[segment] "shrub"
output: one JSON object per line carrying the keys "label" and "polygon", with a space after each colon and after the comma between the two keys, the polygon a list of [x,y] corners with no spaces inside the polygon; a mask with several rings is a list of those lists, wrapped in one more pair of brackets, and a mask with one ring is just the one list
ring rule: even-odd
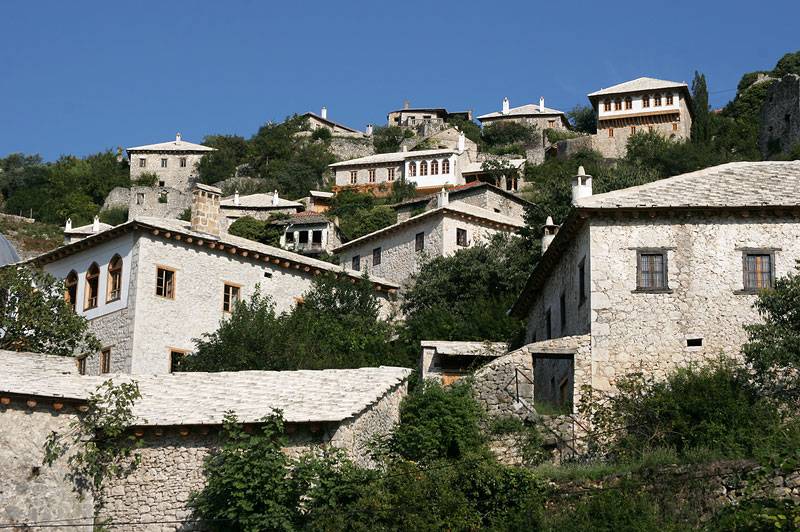
{"label": "shrub", "polygon": [[265,222],[249,216],[244,216],[234,221],[229,227],[228,232],[233,235],[255,241],[260,241],[265,232]]}
{"label": "shrub", "polygon": [[127,207],[115,207],[100,212],[99,215],[100,221],[115,226],[127,222],[129,211]]}
{"label": "shrub", "polygon": [[153,172],[146,172],[141,174],[135,179],[131,183],[135,186],[139,186],[152,187],[157,185],[159,181],[158,175]]}
{"label": "shrub", "polygon": [[323,127],[319,127],[313,131],[311,137],[313,140],[330,141],[332,135],[331,131],[327,128]]}
{"label": "shrub", "polygon": [[537,140],[537,128],[516,122],[501,123],[486,125],[482,132],[482,140],[487,146],[492,147],[521,144],[529,144]]}

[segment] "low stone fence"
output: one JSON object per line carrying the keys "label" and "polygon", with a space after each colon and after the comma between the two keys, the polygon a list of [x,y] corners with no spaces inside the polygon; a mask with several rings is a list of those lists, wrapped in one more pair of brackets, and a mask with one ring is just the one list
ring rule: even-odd
{"label": "low stone fence", "polygon": [[35,222],[35,219],[11,214],[4,213],[0,213],[0,220],[5,220],[13,222],[31,224]]}

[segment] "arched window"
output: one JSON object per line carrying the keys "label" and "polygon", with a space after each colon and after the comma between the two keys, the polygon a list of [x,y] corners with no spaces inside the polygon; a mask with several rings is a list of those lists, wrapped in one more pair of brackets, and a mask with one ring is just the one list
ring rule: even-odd
{"label": "arched window", "polygon": [[416,163],[414,162],[410,162],[409,165],[409,176],[411,177],[415,177],[416,175]]}
{"label": "arched window", "polygon": [[420,164],[420,176],[423,176],[428,175],[428,166],[427,161],[421,161]]}
{"label": "arched window", "polygon": [[606,100],[603,102],[604,110],[605,111],[611,111],[611,102],[610,100]]}
{"label": "arched window", "polygon": [[643,95],[642,98],[642,107],[645,108],[649,108],[650,106],[650,96],[648,95]]}
{"label": "arched window", "polygon": [[431,175],[438,175],[439,171],[439,165],[438,160],[433,160],[432,162],[431,160],[430,171]]}
{"label": "arched window", "polygon": [[444,159],[442,162],[442,174],[449,174],[450,172],[450,163],[449,159]]}
{"label": "arched window", "polygon": [[632,101],[631,97],[626,97],[625,100],[625,109],[627,110],[632,109]]}
{"label": "arched window", "polygon": [[65,280],[65,300],[74,312],[76,306],[77,292],[78,281],[78,277],[77,273],[73,269],[67,276]]}
{"label": "arched window", "polygon": [[614,101],[614,110],[620,110],[622,109],[622,105],[621,100],[618,99]]}
{"label": "arched window", "polygon": [[654,106],[656,106],[657,107],[662,105],[662,98],[661,94],[656,94],[654,97]]}
{"label": "arched window", "polygon": [[107,290],[107,303],[121,299],[122,273],[123,263],[121,258],[119,255],[115,255],[109,263],[108,269]]}
{"label": "arched window", "polygon": [[96,263],[92,263],[86,274],[85,291],[85,301],[84,310],[92,309],[97,307],[98,303],[99,275],[99,268]]}
{"label": "arched window", "polygon": [[670,93],[666,95],[666,105],[673,105],[673,95],[674,94]]}

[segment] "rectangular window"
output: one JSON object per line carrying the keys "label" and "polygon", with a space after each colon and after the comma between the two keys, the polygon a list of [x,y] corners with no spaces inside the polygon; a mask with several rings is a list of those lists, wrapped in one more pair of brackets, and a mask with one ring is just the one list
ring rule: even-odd
{"label": "rectangular window", "polygon": [[631,134],[635,134],[636,132],[636,126],[631,126],[630,128]]}
{"label": "rectangular window", "polygon": [[378,247],[373,249],[372,253],[373,265],[374,266],[380,265],[382,260],[382,247]]}
{"label": "rectangular window", "polygon": [[666,105],[673,105],[673,96],[672,94],[668,94],[667,96],[666,94]]}
{"label": "rectangular window", "polygon": [[77,366],[78,372],[81,376],[86,374],[86,356],[82,357],[77,359]]}
{"label": "rectangular window", "polygon": [[644,95],[642,98],[642,107],[645,108],[649,108],[650,106],[650,100],[649,95]]}
{"label": "rectangular window", "polygon": [[293,231],[289,231],[285,233],[285,241],[288,243],[293,243],[295,239]]}
{"label": "rectangular window", "polygon": [[307,244],[308,242],[308,232],[307,230],[305,231],[300,231],[299,234],[299,243],[302,244]]}
{"label": "rectangular window", "polygon": [[612,128],[608,128],[608,137],[613,138],[614,136],[614,129]]}
{"label": "rectangular window", "polygon": [[629,97],[625,99],[625,109],[628,110],[632,109],[632,99]]}
{"label": "rectangular window", "polygon": [[180,364],[182,359],[188,355],[187,351],[176,349],[170,349],[170,372],[173,373],[180,371]]}
{"label": "rectangular window", "polygon": [[566,299],[565,292],[562,292],[560,296],[560,302],[559,300],[560,308],[560,330],[562,335],[564,334],[566,327],[567,314],[566,313]]}
{"label": "rectangular window", "polygon": [[424,232],[420,232],[415,235],[415,252],[419,252],[424,250],[424,245],[425,241],[424,236]]}
{"label": "rectangular window", "polygon": [[101,351],[100,356],[100,373],[105,374],[110,372],[111,364],[111,348],[106,348]]}
{"label": "rectangular window", "polygon": [[314,230],[312,233],[312,244],[321,245],[322,243],[322,230]]}
{"label": "rectangular window", "polygon": [[166,158],[162,158],[161,161],[161,168],[167,168],[167,163],[168,159]]}
{"label": "rectangular window", "polygon": [[461,247],[465,247],[468,245],[467,240],[467,229],[457,228],[456,233],[456,241],[457,245]]}
{"label": "rectangular window", "polygon": [[352,184],[356,184],[357,182],[357,171],[351,171],[350,174],[350,183]]}
{"label": "rectangular window", "polygon": [[678,131],[678,124],[675,122],[673,122],[672,125],[672,130],[674,131]]}
{"label": "rectangular window", "polygon": [[136,196],[136,203],[137,205],[141,205],[144,204],[145,196],[145,194],[143,193],[137,193]]}
{"label": "rectangular window", "polygon": [[552,328],[551,313],[551,309],[548,308],[545,315],[545,340],[548,340],[552,338]]}
{"label": "rectangular window", "polygon": [[369,169],[368,172],[369,177],[369,181],[370,183],[374,183],[375,181],[375,176],[376,172],[375,169]]}
{"label": "rectangular window", "polygon": [[146,158],[139,158],[139,167],[142,168],[146,167]]}
{"label": "rectangular window", "polygon": [[607,100],[606,100],[603,105],[604,107],[604,111],[611,111],[611,102]]}
{"label": "rectangular window", "polygon": [[661,106],[662,103],[661,96],[662,95],[658,94],[654,96],[654,106]]}
{"label": "rectangular window", "polygon": [[578,269],[579,291],[579,306],[586,302],[587,297],[586,288],[586,280],[585,261],[586,261],[585,257],[580,261]]}
{"label": "rectangular window", "polygon": [[361,270],[360,257],[360,255],[356,255],[352,257],[351,264],[352,270],[359,271]]}
{"label": "rectangular window", "polygon": [[392,168],[388,168],[388,181],[393,181],[395,178],[395,168],[391,167]]}
{"label": "rectangular window", "polygon": [[175,271],[173,270],[162,267],[158,267],[157,270],[156,295],[162,297],[169,299],[175,299]]}
{"label": "rectangular window", "polygon": [[668,290],[667,275],[667,257],[666,252],[654,251],[638,251],[638,263],[637,290]]}
{"label": "rectangular window", "polygon": [[187,158],[185,157],[181,157],[180,160],[180,166],[181,168],[185,168],[187,165]]}
{"label": "rectangular window", "polygon": [[773,254],[766,252],[759,252],[744,252],[744,290],[752,292],[773,287],[774,280],[773,269]]}
{"label": "rectangular window", "polygon": [[622,108],[622,104],[620,100],[616,100],[614,103],[614,110],[621,110]]}
{"label": "rectangular window", "polygon": [[449,159],[444,159],[442,162],[442,174],[449,174],[450,172],[450,163]]}
{"label": "rectangular window", "polygon": [[237,302],[240,301],[240,286],[232,284],[224,283],[223,304],[223,312],[229,313],[233,312]]}

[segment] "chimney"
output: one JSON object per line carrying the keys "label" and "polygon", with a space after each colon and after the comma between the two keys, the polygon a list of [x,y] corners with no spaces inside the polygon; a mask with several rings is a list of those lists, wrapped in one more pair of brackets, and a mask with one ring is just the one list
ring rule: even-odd
{"label": "chimney", "polygon": [[443,187],[437,195],[437,207],[443,207],[449,204],[449,193],[446,188]]}
{"label": "chimney", "polygon": [[586,174],[583,166],[579,166],[578,174],[572,178],[572,203],[575,204],[577,200],[582,198],[592,196],[592,176]]}
{"label": "chimney", "polygon": [[116,159],[118,163],[122,163],[123,161],[123,151],[121,146],[118,146],[117,148]]}
{"label": "chimney", "polygon": [[273,206],[277,206],[279,203],[279,198],[278,191],[276,190],[274,190],[272,200],[272,202],[271,202]]}
{"label": "chimney", "polygon": [[457,151],[462,154],[465,150],[465,134],[462,132],[459,133],[457,144]]}
{"label": "chimney", "polygon": [[66,232],[72,230],[72,222],[71,218],[68,218],[66,222],[64,231]]}
{"label": "chimney", "polygon": [[502,101],[502,114],[504,115],[509,114],[510,110],[510,103],[508,97],[504,97]]}
{"label": "chimney", "polygon": [[409,100],[404,100],[403,105],[403,109],[406,110],[410,108],[410,104]]}
{"label": "chimney", "polygon": [[196,184],[192,194],[191,217],[191,230],[197,232],[204,233],[216,237],[220,236],[220,205],[221,189],[212,186],[201,184]]}
{"label": "chimney", "polygon": [[373,126],[372,124],[368,124],[366,128],[366,135],[368,136],[372,136],[373,134]]}
{"label": "chimney", "polygon": [[326,119],[327,119],[327,108],[324,106],[322,106],[320,114],[321,118]]}
{"label": "chimney", "polygon": [[540,96],[539,105],[539,110],[540,112],[544,112],[545,110],[545,100],[543,96]]}
{"label": "chimney", "polygon": [[179,132],[177,133],[176,134],[176,143],[180,143],[182,141],[182,137],[180,132]]}
{"label": "chimney", "polygon": [[92,233],[98,233],[100,230],[100,223],[99,218],[96,214],[95,216],[92,225]]}
{"label": "chimney", "polygon": [[239,191],[237,190],[235,190],[234,199],[234,205],[238,206],[240,204],[240,200]]}
{"label": "chimney", "polygon": [[407,152],[408,150],[408,146],[404,144],[403,146],[402,144],[401,151],[403,152]]}
{"label": "chimney", "polygon": [[544,254],[554,239],[558,231],[559,227],[558,225],[554,224],[552,217],[548,216],[545,223],[543,227],[543,235],[541,241],[542,250],[542,254]]}

